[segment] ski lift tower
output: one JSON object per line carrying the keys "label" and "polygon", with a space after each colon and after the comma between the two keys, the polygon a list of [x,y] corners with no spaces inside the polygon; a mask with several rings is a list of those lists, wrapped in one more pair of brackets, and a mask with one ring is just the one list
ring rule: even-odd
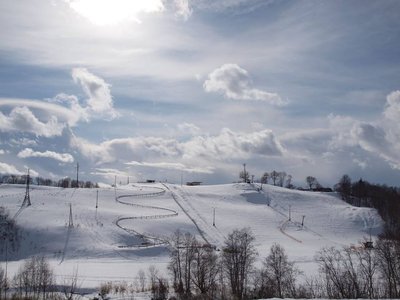
{"label": "ski lift tower", "polygon": [[30,181],[29,168],[28,170],[26,182],[26,191],[23,203],[22,202],[22,207],[23,207],[27,206],[26,207],[31,205],[29,190],[31,188],[29,187]]}

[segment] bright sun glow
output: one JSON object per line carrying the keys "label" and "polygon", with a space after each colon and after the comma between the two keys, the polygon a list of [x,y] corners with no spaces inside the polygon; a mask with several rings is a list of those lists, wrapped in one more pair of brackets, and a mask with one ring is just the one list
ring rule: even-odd
{"label": "bright sun glow", "polygon": [[70,0],[69,5],[77,12],[94,24],[99,25],[110,25],[122,22],[128,20],[140,21],[137,17],[138,13],[144,12],[149,13],[162,11],[164,7],[161,0]]}

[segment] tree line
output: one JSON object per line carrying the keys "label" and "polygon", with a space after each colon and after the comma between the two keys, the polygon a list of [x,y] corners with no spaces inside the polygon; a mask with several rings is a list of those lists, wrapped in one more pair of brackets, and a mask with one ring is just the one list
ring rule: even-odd
{"label": "tree line", "polygon": [[[33,177],[29,176],[29,183],[36,185],[49,186],[67,188],[97,188],[99,187],[98,183],[90,181],[77,181],[67,177],[57,180],[50,179],[41,177]],[[0,183],[9,184],[26,184],[28,176],[26,175],[20,175],[6,174],[4,175],[0,174]]]}
{"label": "tree line", "polygon": [[[285,187],[291,189],[306,190],[301,187],[296,187],[293,183],[293,176],[290,174],[288,174],[284,171],[278,171],[274,170],[270,172],[264,172],[261,177],[259,181],[262,184],[272,184],[275,186]],[[309,191],[333,192],[333,190],[330,188],[323,187],[318,181],[316,177],[312,176],[307,176],[305,179]],[[243,182],[248,183],[254,183],[254,175],[251,176],[253,180],[250,180],[250,176],[249,172],[245,170],[239,172],[239,177]]]}
{"label": "tree line", "polygon": [[354,183],[348,175],[343,175],[335,186],[335,190],[340,194],[343,200],[352,205],[362,207],[371,207],[376,209],[385,222],[385,226],[384,237],[400,240],[400,189],[397,187],[392,187],[384,185],[372,184],[367,181],[360,179]]}
{"label": "tree line", "polygon": [[316,298],[347,299],[364,298],[368,299],[385,298],[400,298],[400,242],[381,237],[372,247],[368,240],[358,246],[338,248],[332,247],[326,247],[317,252],[314,259],[318,266],[318,274],[314,276],[305,276],[293,261],[289,260],[284,248],[278,244],[273,244],[263,258],[261,267],[255,267],[255,262],[259,256],[255,247],[256,239],[249,228],[233,230],[227,237],[221,250],[216,252],[210,245],[201,243],[190,233],[175,232],[171,239],[171,250],[169,268],[171,286],[177,299],[234,299],[238,300],[268,298]]}

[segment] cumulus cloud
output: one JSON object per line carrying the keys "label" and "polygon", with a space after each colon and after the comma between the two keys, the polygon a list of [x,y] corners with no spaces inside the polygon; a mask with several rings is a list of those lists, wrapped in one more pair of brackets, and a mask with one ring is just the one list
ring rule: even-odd
{"label": "cumulus cloud", "polygon": [[18,99],[0,98],[0,106],[12,107],[11,112],[7,115],[0,111],[0,131],[7,132],[25,132],[47,137],[60,136],[63,129],[67,126],[76,126],[79,121],[84,121],[88,122],[92,118],[105,118],[110,120],[116,118],[118,114],[113,106],[113,101],[110,90],[110,85],[106,83],[103,79],[91,73],[86,68],[74,68],[72,71],[72,76],[75,82],[81,86],[88,99],[86,99],[87,106],[82,106],[76,96],[61,93],[51,99],[45,99],[48,101],[42,101],[26,99]]}
{"label": "cumulus cloud", "polygon": [[5,151],[1,149],[0,150],[0,155],[6,154],[5,153]]}
{"label": "cumulus cloud", "polygon": [[211,157],[217,159],[244,158],[252,155],[269,156],[282,156],[284,149],[275,137],[272,131],[267,129],[260,131],[249,133],[245,133],[235,132],[227,128],[223,128],[218,136],[198,136],[194,137],[189,141],[182,144],[184,155],[186,157],[194,158],[199,157]]}
{"label": "cumulus cloud", "polygon": [[46,158],[50,158],[56,160],[66,163],[71,163],[75,160],[74,159],[71,154],[65,153],[59,153],[51,151],[40,152],[34,151],[30,148],[25,148],[25,149],[19,152],[17,156],[21,158],[38,157]]}
{"label": "cumulus cloud", "polygon": [[387,96],[387,99],[384,111],[384,116],[388,119],[397,122],[400,118],[400,91],[398,90],[394,91]]}
{"label": "cumulus cloud", "polygon": [[13,165],[1,162],[0,163],[0,173],[3,174],[23,175],[26,173],[20,171]]}
{"label": "cumulus cloud", "polygon": [[235,64],[225,64],[210,73],[207,80],[204,81],[203,87],[206,92],[214,92],[223,94],[227,98],[235,100],[258,100],[267,102],[274,105],[281,106],[286,104],[278,94],[268,92],[254,88],[250,77],[247,71]]}
{"label": "cumulus cloud", "polygon": [[24,107],[17,107],[13,108],[8,116],[0,112],[0,131],[7,132],[13,131],[16,132],[26,132],[31,133],[37,136],[42,136],[49,137],[62,135],[61,134],[64,127],[64,124],[58,122],[57,117],[53,116],[50,117],[47,122],[39,120],[28,107],[22,106]]}
{"label": "cumulus cloud", "polygon": [[64,93],[60,93],[55,96],[56,97],[49,99],[45,99],[48,101],[67,105],[70,109],[70,110],[73,114],[76,120],[72,125],[69,121],[69,126],[74,126],[77,121],[82,120],[88,122],[90,119],[88,108],[83,107],[80,105],[78,97],[74,95],[69,95]]}
{"label": "cumulus cloud", "polygon": [[355,125],[351,132],[354,138],[364,150],[368,151],[377,155],[383,158],[389,163],[391,167],[396,169],[400,169],[400,157],[399,153],[400,149],[400,145],[398,142],[394,142],[389,139],[384,129],[378,126],[368,123],[362,123]]}
{"label": "cumulus cloud", "polygon": [[71,73],[74,81],[80,85],[88,98],[86,100],[88,106],[87,109],[89,113],[94,115],[98,117],[105,117],[111,120],[115,118],[119,115],[113,106],[113,99],[111,95],[110,89],[110,85],[106,83],[103,79],[95,75],[90,72],[85,68],[74,68]]}
{"label": "cumulus cloud", "polygon": [[118,160],[124,161],[134,158],[137,160],[142,160],[147,157],[175,157],[180,154],[179,143],[174,139],[167,139],[156,137],[145,137],[125,138],[108,140],[98,144],[94,144],[82,138],[77,137],[73,135],[71,139],[71,146],[77,149],[85,156],[95,161],[100,164],[103,163],[114,162]]}
{"label": "cumulus cloud", "polygon": [[199,173],[212,174],[214,169],[215,168],[209,167],[189,167],[182,163],[160,162],[156,163],[144,162],[132,161],[127,163],[126,164],[126,165],[137,166],[155,168],[167,169],[172,170],[185,171],[191,173]]}
{"label": "cumulus cloud", "polygon": [[189,162],[191,166],[185,165],[187,169],[197,168],[198,160],[201,158],[210,162],[214,161],[248,158],[254,155],[266,157],[269,156],[282,156],[285,150],[276,138],[272,131],[267,129],[249,133],[245,133],[235,132],[225,127],[218,135],[210,136],[194,136],[186,141],[180,141],[171,138],[151,137],[139,137],[107,140],[99,144],[95,144],[73,135],[70,142],[72,147],[79,150],[84,156],[94,161],[98,164],[116,162],[114,161],[128,162],[133,160],[138,162],[149,161],[153,162],[163,160],[164,158],[181,160]]}

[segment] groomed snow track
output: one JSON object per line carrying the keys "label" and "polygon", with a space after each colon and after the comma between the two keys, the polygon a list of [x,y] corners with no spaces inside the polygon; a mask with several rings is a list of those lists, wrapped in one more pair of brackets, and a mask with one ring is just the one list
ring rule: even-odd
{"label": "groomed snow track", "polygon": [[127,217],[120,217],[116,220],[115,224],[120,228],[130,234],[138,235],[148,241],[140,245],[134,246],[138,248],[151,247],[163,245],[167,245],[168,241],[164,239],[146,234],[141,233],[132,228],[124,227],[126,226],[121,225],[121,222],[128,220],[158,219],[167,218],[178,216],[178,212],[174,210],[162,207],[156,206],[139,204],[125,201],[120,199],[131,199],[146,198],[157,197],[161,196],[165,194],[165,189],[156,187],[140,186],[135,186],[144,189],[154,189],[159,191],[155,192],[141,193],[132,194],[128,194],[116,196],[116,201],[121,204],[128,205],[133,207],[149,209],[166,212],[165,214],[157,214],[137,216]]}

